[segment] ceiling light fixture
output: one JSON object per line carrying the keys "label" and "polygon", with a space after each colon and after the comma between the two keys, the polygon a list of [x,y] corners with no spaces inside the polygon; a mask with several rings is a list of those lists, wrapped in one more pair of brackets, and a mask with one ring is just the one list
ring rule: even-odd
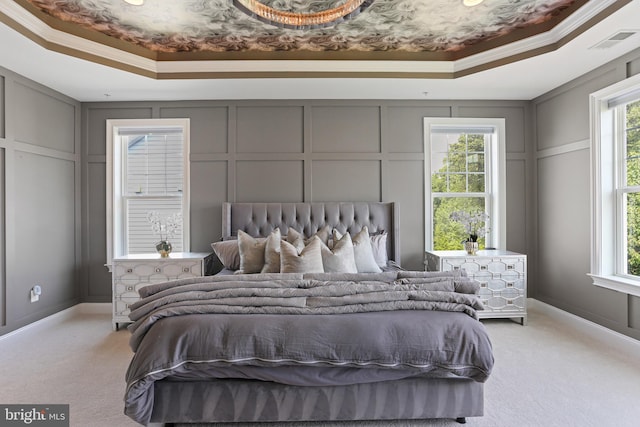
{"label": "ceiling light fixture", "polygon": [[307,29],[327,27],[334,25],[344,20],[352,18],[368,7],[375,0],[346,0],[341,5],[316,12],[293,12],[275,9],[265,4],[258,0],[233,0],[233,4],[239,9],[250,16],[262,21],[279,27],[297,29]]}
{"label": "ceiling light fixture", "polygon": [[139,6],[144,4],[144,0],[123,0],[127,3],[132,5]]}
{"label": "ceiling light fixture", "polygon": [[469,7],[476,6],[482,3],[485,0],[463,0],[463,3],[464,5]]}

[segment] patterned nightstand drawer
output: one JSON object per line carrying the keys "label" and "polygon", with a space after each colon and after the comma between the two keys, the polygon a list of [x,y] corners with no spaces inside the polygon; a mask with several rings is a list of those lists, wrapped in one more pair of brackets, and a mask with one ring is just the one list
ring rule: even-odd
{"label": "patterned nightstand drawer", "polygon": [[133,255],[113,259],[113,325],[116,330],[119,323],[130,323],[128,316],[129,312],[129,305],[139,300],[139,289],[145,286],[169,281],[206,275],[212,263],[213,254],[203,253],[172,253],[169,258],[160,258],[157,254],[139,255]]}
{"label": "patterned nightstand drawer", "polygon": [[425,268],[430,271],[447,271],[464,270],[470,278],[479,282],[480,286],[479,297],[485,306],[485,310],[477,312],[480,318],[494,318],[499,317],[514,318],[521,318],[522,324],[526,324],[526,255],[508,251],[492,250],[483,250],[474,255],[469,255],[464,251],[426,251],[425,256]]}

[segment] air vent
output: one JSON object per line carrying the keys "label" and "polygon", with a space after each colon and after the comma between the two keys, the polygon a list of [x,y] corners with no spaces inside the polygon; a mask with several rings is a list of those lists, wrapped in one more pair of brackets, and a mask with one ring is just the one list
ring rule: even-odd
{"label": "air vent", "polygon": [[623,30],[625,31],[620,31],[591,47],[590,49],[606,49],[610,48],[631,37],[637,34],[640,30]]}

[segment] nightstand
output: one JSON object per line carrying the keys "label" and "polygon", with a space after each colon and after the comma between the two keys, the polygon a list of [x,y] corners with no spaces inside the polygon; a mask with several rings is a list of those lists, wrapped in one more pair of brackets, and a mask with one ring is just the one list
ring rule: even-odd
{"label": "nightstand", "polygon": [[469,277],[479,282],[480,286],[479,296],[486,309],[478,312],[479,318],[521,318],[521,324],[525,325],[527,320],[526,293],[527,256],[523,254],[504,250],[479,250],[476,255],[470,255],[465,251],[425,251],[425,271],[448,271],[464,269]]}
{"label": "nightstand", "polygon": [[137,254],[114,258],[112,268],[113,329],[117,331],[119,323],[130,323],[129,315],[130,311],[129,306],[140,299],[138,291],[142,286],[179,279],[209,275],[214,257],[213,253],[198,253],[187,252],[183,253],[172,253],[166,258],[161,258],[159,254]]}

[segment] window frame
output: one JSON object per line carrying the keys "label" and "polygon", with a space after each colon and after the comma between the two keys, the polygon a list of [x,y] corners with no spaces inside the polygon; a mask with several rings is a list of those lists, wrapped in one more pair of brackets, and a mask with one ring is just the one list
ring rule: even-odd
{"label": "window frame", "polygon": [[[106,121],[106,207],[106,231],[107,249],[105,265],[111,272],[112,258],[126,255],[126,195],[123,188],[123,179],[126,172],[126,154],[117,140],[120,128],[147,128],[151,129],[164,128],[181,128],[183,133],[183,177],[182,200],[182,246],[184,252],[188,252],[190,248],[190,159],[190,119],[119,119]],[[150,200],[158,196],[149,196]],[[149,253],[153,253],[151,247]]]}
{"label": "window frame", "polygon": [[488,179],[486,183],[485,193],[455,193],[454,196],[466,197],[489,193],[486,212],[489,216],[489,231],[486,236],[485,245],[488,248],[506,249],[506,120],[502,118],[458,118],[424,117],[423,121],[424,139],[424,166],[425,174],[424,178],[425,192],[425,240],[424,246],[427,251],[433,250],[433,235],[434,231],[433,216],[433,203],[431,159],[431,127],[458,127],[462,128],[483,127],[491,127],[495,129],[496,140],[489,148],[485,147],[485,172]]}
{"label": "window frame", "polygon": [[626,248],[621,245],[626,244],[627,235],[622,208],[623,190],[619,185],[624,168],[620,164],[621,158],[624,154],[623,143],[618,132],[624,124],[620,116],[610,104],[618,99],[629,99],[630,94],[636,94],[640,99],[640,75],[636,75],[591,94],[589,99],[591,150],[591,264],[589,273],[594,285],[631,295],[640,296],[640,278],[622,273],[626,268]]}

